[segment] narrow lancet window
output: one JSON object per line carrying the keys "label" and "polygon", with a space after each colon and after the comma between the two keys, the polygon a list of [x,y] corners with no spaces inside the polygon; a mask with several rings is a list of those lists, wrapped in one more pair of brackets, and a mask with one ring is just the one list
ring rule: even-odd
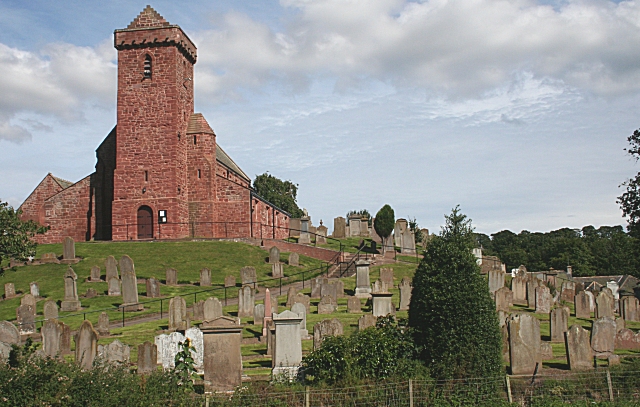
{"label": "narrow lancet window", "polygon": [[148,55],[146,55],[144,63],[144,78],[151,78],[152,74],[152,61],[150,56]]}

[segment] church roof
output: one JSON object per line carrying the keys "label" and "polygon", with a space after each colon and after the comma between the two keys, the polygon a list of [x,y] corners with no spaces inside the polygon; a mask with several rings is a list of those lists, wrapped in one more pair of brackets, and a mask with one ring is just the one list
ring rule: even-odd
{"label": "church roof", "polygon": [[170,23],[163,18],[160,14],[149,5],[147,5],[145,9],[127,26],[127,29],[149,28],[154,27],[159,27],[170,26]]}
{"label": "church roof", "polygon": [[204,117],[201,113],[193,113],[190,117],[187,130],[187,134],[198,134],[202,133],[209,134],[215,134],[208,123]]}
{"label": "church roof", "polygon": [[69,187],[75,183],[59,178],[50,174],[53,179],[64,189],[68,188]]}
{"label": "church roof", "polygon": [[216,159],[224,165],[246,180],[249,184],[252,183],[250,179],[239,167],[224,151],[217,143],[216,145]]}

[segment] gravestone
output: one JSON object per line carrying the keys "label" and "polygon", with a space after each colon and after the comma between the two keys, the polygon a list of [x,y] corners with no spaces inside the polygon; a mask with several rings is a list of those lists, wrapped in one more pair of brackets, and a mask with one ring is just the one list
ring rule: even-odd
{"label": "gravestone", "polygon": [[175,367],[175,357],[179,350],[179,343],[184,342],[186,338],[182,333],[178,332],[171,332],[173,333],[160,335],[155,337],[155,343],[157,347],[158,362],[166,369],[170,369]]}
{"label": "gravestone", "polygon": [[373,316],[376,317],[391,315],[395,315],[395,307],[392,302],[392,293],[376,292],[371,294],[372,298],[372,302]]}
{"label": "gravestone", "polygon": [[77,275],[71,267],[68,268],[64,276],[64,285],[65,293],[64,300],[61,304],[61,310],[67,312],[78,311],[81,307],[77,292]]}
{"label": "gravestone", "polygon": [[605,317],[614,317],[614,297],[603,289],[598,295],[595,300],[596,304],[596,317],[597,319]]}
{"label": "gravestone", "polygon": [[372,315],[373,314],[366,314],[359,318],[358,323],[358,327],[359,331],[361,331],[370,327],[374,327],[376,326],[377,318]]}
{"label": "gravestone", "polygon": [[142,344],[138,345],[138,349],[137,374],[149,374],[156,370],[157,366],[157,346],[149,341],[146,341]]}
{"label": "gravestone", "polygon": [[105,337],[110,335],[110,328],[109,317],[107,313],[106,312],[102,312],[99,317],[98,322],[96,329],[100,337]]}
{"label": "gravestone", "polygon": [[16,294],[14,283],[5,283],[4,288],[4,298],[7,299],[15,298]]}
{"label": "gravestone", "polygon": [[574,299],[576,291],[576,286],[574,282],[568,281],[562,282],[561,289],[560,301],[572,302],[575,300]]}
{"label": "gravestone", "polygon": [[274,246],[269,249],[269,263],[271,264],[275,264],[280,262],[280,251],[278,247]]}
{"label": "gravestone", "polygon": [[331,296],[336,302],[340,296],[340,291],[343,291],[343,285],[342,281],[338,280],[333,280],[323,279],[322,284],[320,288],[320,298],[327,296]]}
{"label": "gravestone", "polygon": [[575,314],[576,318],[589,319],[591,318],[590,303],[589,297],[585,291],[582,291],[575,295],[574,303],[575,307]]}
{"label": "gravestone", "polygon": [[115,277],[113,277],[108,280],[108,296],[120,296],[121,294],[121,284],[119,279]]}
{"label": "gravestone", "polygon": [[519,304],[527,304],[527,278],[519,275],[518,275],[511,280],[511,290],[513,293],[513,302]]}
{"label": "gravestone", "polygon": [[268,288],[265,290],[264,307],[264,313],[262,333],[263,338],[268,334],[268,326],[271,322],[274,313],[272,304],[273,300],[270,292]]}
{"label": "gravestone", "polygon": [[189,327],[190,323],[187,317],[187,311],[186,302],[181,296],[176,296],[171,299],[169,305],[169,331],[184,331]]}
{"label": "gravestone", "polygon": [[615,318],[616,324],[616,328],[618,333],[621,330],[626,328],[626,324],[624,319],[621,317],[617,317],[619,318]]}
{"label": "gravestone", "polygon": [[591,313],[595,313],[596,309],[595,302],[595,297],[592,291],[584,291],[589,298],[590,310]]}
{"label": "gravestone", "polygon": [[296,288],[293,286],[291,286],[287,291],[287,298],[286,305],[287,307],[291,307],[293,305],[293,301],[295,296],[298,292]]}
{"label": "gravestone", "polygon": [[43,310],[44,318],[45,320],[52,319],[57,319],[58,317],[58,308],[57,304],[53,301],[52,300],[48,300],[44,303]]}
{"label": "gravestone", "polygon": [[110,255],[106,258],[105,263],[106,272],[106,276],[105,280],[108,281],[112,278],[120,279],[119,278],[117,266],[117,263],[114,257]]}
{"label": "gravestone", "polygon": [[201,300],[193,304],[193,319],[196,320],[200,321],[204,320],[204,300]]}
{"label": "gravestone", "polygon": [[238,317],[247,317],[252,316],[255,303],[255,294],[253,289],[251,286],[245,285],[239,290],[238,295]]}
{"label": "gravestone", "polygon": [[387,288],[393,288],[394,286],[394,273],[392,268],[381,268],[380,271],[380,280],[384,283],[386,284]]}
{"label": "gravestone", "polygon": [[621,314],[625,321],[640,321],[640,316],[638,312],[639,307],[639,303],[638,299],[634,296],[624,296],[621,301]]}
{"label": "gravestone", "polygon": [[347,308],[349,313],[359,313],[363,310],[361,308],[361,303],[360,299],[354,296],[349,296],[348,301]]}
{"label": "gravestone", "polygon": [[160,283],[156,278],[152,277],[151,277],[146,280],[146,297],[151,298],[158,298],[161,296],[160,291]]}
{"label": "gravestone", "polygon": [[593,354],[589,340],[589,331],[576,324],[571,326],[565,334],[565,343],[566,355],[570,370],[574,371],[585,370],[589,370],[593,369]]}
{"label": "gravestone", "polygon": [[488,273],[488,278],[489,290],[492,295],[493,296],[498,289],[504,287],[505,283],[505,274],[502,270],[496,269],[498,270],[490,270]]}
{"label": "gravestone", "polygon": [[229,276],[226,276],[224,281],[224,285],[226,288],[235,287],[236,285],[236,280],[235,276],[231,275],[227,275]]}
{"label": "gravestone", "polygon": [[334,222],[333,235],[334,238],[345,238],[346,236],[346,219],[342,217],[336,217],[338,218],[334,218]]}
{"label": "gravestone", "polygon": [[542,281],[532,275],[530,275],[527,282],[527,302],[528,308],[532,308],[535,309],[536,300],[535,289],[542,285]]}
{"label": "gravestone", "polygon": [[36,332],[35,321],[35,308],[30,305],[22,305],[16,308],[16,317],[20,334],[31,334]]}
{"label": "gravestone", "polygon": [[314,325],[313,334],[313,349],[316,350],[320,348],[324,338],[330,336],[338,336],[343,335],[343,325],[338,319],[334,318],[332,319],[326,319],[319,322]]}
{"label": "gravestone", "polygon": [[214,297],[209,297],[204,303],[204,307],[203,311],[204,315],[204,321],[212,321],[222,316],[223,312],[222,309],[222,305],[218,298]]}
{"label": "gravestone", "polygon": [[63,324],[56,319],[46,320],[41,329],[42,343],[42,349],[45,355],[52,358],[60,357],[61,353],[61,341],[63,333]]}
{"label": "gravestone", "polygon": [[298,241],[299,244],[310,244],[311,242],[311,237],[310,232],[312,232],[312,228],[310,224],[310,217],[306,216],[304,216],[300,218],[300,225],[301,223],[300,230],[301,228],[300,235]]}
{"label": "gravestone", "polygon": [[39,286],[37,282],[31,282],[30,285],[30,293],[33,297],[38,298],[40,297],[39,288]]}
{"label": "gravestone", "polygon": [[385,283],[380,280],[376,280],[373,284],[372,289],[372,293],[385,293],[389,292],[386,283]]}
{"label": "gravestone", "polygon": [[552,360],[554,358],[553,353],[553,349],[551,343],[545,342],[541,342],[541,347],[540,351],[542,361],[548,360]]}
{"label": "gravestone", "polygon": [[70,237],[65,237],[63,241],[63,263],[68,263],[75,262],[75,244],[74,240]]}
{"label": "gravestone", "polygon": [[504,286],[500,288],[495,292],[495,302],[497,311],[502,311],[509,314],[510,308],[513,304],[513,295],[512,291],[508,288]]}
{"label": "gravestone", "polygon": [[260,326],[264,325],[265,308],[264,304],[257,304],[254,306],[253,319],[253,324],[256,325],[260,325]]}
{"label": "gravestone", "polygon": [[143,304],[138,304],[138,294],[137,279],[133,261],[129,256],[125,255],[120,258],[120,268],[122,280],[122,285],[121,287],[123,299],[123,303],[120,307],[124,307],[125,312],[143,311]]}
{"label": "gravestone", "polygon": [[300,332],[301,338],[305,339],[309,337],[309,334],[306,325],[306,308],[303,304],[297,303],[296,303],[292,306],[291,311],[299,316],[302,320],[300,323]]}
{"label": "gravestone", "polygon": [[206,286],[211,286],[211,270],[207,268],[203,268],[200,272],[200,285],[201,287]]}
{"label": "gravestone", "polygon": [[369,272],[369,267],[370,263],[365,260],[357,260],[356,263],[356,282],[355,295],[359,298],[366,298],[370,297],[371,291]]}
{"label": "gravestone", "polygon": [[98,356],[104,360],[109,363],[116,364],[128,364],[130,360],[130,347],[121,343],[117,338],[116,340],[107,345],[98,345]]}
{"label": "gravestone", "polygon": [[8,360],[10,353],[12,349],[11,345],[20,345],[20,333],[14,324],[8,321],[0,321],[0,362]]}
{"label": "gravestone", "polygon": [[290,380],[294,379],[297,375],[299,367],[302,361],[302,349],[300,331],[300,322],[303,320],[298,315],[290,311],[286,310],[282,313],[273,315],[273,322],[275,326],[275,349],[273,349],[272,378],[281,378]]}
{"label": "gravestone", "polygon": [[288,259],[288,264],[291,266],[299,266],[299,254],[294,252],[291,252]]}
{"label": "gravestone", "polygon": [[271,274],[273,278],[280,278],[284,277],[283,270],[283,264],[281,263],[273,263],[275,264],[271,264],[272,268],[272,270]]}
{"label": "gravestone", "polygon": [[404,276],[401,281],[399,285],[399,295],[400,299],[399,310],[402,311],[409,310],[409,306],[410,304],[412,291],[411,280],[408,276]]}
{"label": "gravestone", "polygon": [[294,297],[293,300],[293,304],[300,303],[304,305],[307,310],[307,313],[310,313],[310,297],[307,295],[301,293],[297,293]]}
{"label": "gravestone", "polygon": [[46,264],[54,263],[55,264],[60,264],[60,262],[57,257],[58,256],[54,253],[43,253],[41,257],[41,263]]}
{"label": "gravestone", "polygon": [[62,334],[60,340],[60,354],[71,354],[71,341],[72,337],[71,334],[71,330],[69,326],[61,322],[59,322],[62,329]]}
{"label": "gravestone", "polygon": [[75,361],[85,370],[92,369],[94,360],[97,355],[97,349],[98,335],[89,320],[85,320],[75,335],[74,339],[75,343]]}
{"label": "gravestone", "polygon": [[96,290],[93,288],[88,288],[86,293],[85,293],[84,297],[88,299],[94,298],[98,295]]}
{"label": "gravestone", "polygon": [[208,392],[230,392],[236,390],[242,383],[242,357],[241,352],[242,332],[242,328],[234,318],[221,316],[207,323],[207,327],[202,330],[203,340],[204,391]]}
{"label": "gravestone", "polygon": [[634,332],[629,329],[621,329],[616,335],[615,345],[615,349],[619,350],[623,349],[636,351],[640,350],[640,334]]}
{"label": "gravestone", "polygon": [[322,220],[320,220],[320,226],[317,228],[316,233],[316,245],[319,245],[326,244],[326,239],[328,232],[328,228],[322,224]]}
{"label": "gravestone", "polygon": [[177,270],[172,268],[170,268],[166,270],[166,277],[165,284],[168,286],[176,286],[178,285],[177,274]]}
{"label": "gravestone", "polygon": [[326,280],[327,284],[329,279],[321,277],[316,277],[312,279],[311,280],[311,290],[310,297],[315,299],[317,298],[321,298],[321,292],[322,286]]}
{"label": "gravestone", "polygon": [[511,315],[508,321],[511,375],[531,375],[538,369],[542,369],[542,363],[540,351],[541,340],[540,335],[540,321],[532,315],[527,313],[520,313]]}
{"label": "gravestone", "polygon": [[568,329],[568,324],[570,312],[570,309],[566,307],[554,308],[550,313],[550,330],[551,342],[563,342],[565,338],[565,333]]}
{"label": "gravestone", "polygon": [[539,313],[548,314],[550,311],[553,304],[553,297],[551,296],[549,288],[546,286],[540,286],[535,289],[536,298],[535,307],[535,313]]}
{"label": "gravestone", "polygon": [[317,308],[318,312],[318,314],[329,314],[335,312],[337,309],[337,304],[333,297],[327,295],[323,297],[319,303]]}
{"label": "gravestone", "polygon": [[197,327],[190,327],[185,332],[185,338],[189,339],[193,348],[191,351],[192,356],[194,360],[194,366],[198,371],[202,371],[203,365],[204,354],[203,339],[203,332]]}
{"label": "gravestone", "polygon": [[90,278],[89,281],[92,282],[100,282],[101,280],[101,270],[99,266],[95,265],[91,268],[90,274]]}
{"label": "gravestone", "polygon": [[254,267],[246,266],[241,269],[241,280],[243,285],[252,284],[256,283],[257,281],[256,271]]}
{"label": "gravestone", "polygon": [[21,305],[31,305],[35,311],[36,307],[36,300],[34,296],[32,294],[28,293],[29,294],[25,294],[21,299]]}
{"label": "gravestone", "polygon": [[614,352],[617,329],[615,319],[607,316],[599,318],[592,323],[591,340],[591,347],[596,354],[597,355],[612,353]]}

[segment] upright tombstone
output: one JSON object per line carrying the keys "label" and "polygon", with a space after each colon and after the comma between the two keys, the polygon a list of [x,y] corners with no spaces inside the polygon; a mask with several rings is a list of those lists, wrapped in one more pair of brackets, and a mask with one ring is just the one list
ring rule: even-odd
{"label": "upright tombstone", "polygon": [[80,301],[78,300],[77,287],[77,275],[71,267],[68,268],[64,276],[64,285],[65,293],[64,300],[61,304],[61,310],[67,312],[78,311],[81,307]]}
{"label": "upright tombstone", "polygon": [[97,355],[97,351],[98,333],[93,328],[93,326],[89,320],[85,320],[75,335],[74,339],[75,343],[75,360],[83,369],[87,370],[92,368],[94,360]]}
{"label": "upright tombstone", "polygon": [[176,286],[178,285],[177,274],[177,270],[172,268],[168,268],[166,271],[166,275],[165,284],[168,286]]}
{"label": "upright tombstone", "polygon": [[326,319],[319,322],[314,325],[313,340],[313,349],[315,350],[319,349],[322,343],[324,338],[328,336],[338,336],[343,335],[343,325],[338,319],[334,318],[332,319]]}
{"label": "upright tombstone", "polygon": [[266,336],[268,333],[268,326],[271,324],[274,312],[273,313],[273,308],[272,304],[273,300],[270,292],[268,288],[265,290],[264,309],[263,325],[262,332],[262,337]]}
{"label": "upright tombstone", "polygon": [[280,262],[272,264],[271,263],[272,268],[272,272],[271,273],[273,278],[280,278],[284,277],[283,270],[283,263],[278,263]]}
{"label": "upright tombstone", "polygon": [[143,344],[138,345],[138,350],[137,373],[140,374],[149,374],[157,369],[157,356],[158,352],[157,345],[146,340]]}
{"label": "upright tombstone", "polygon": [[34,296],[32,294],[28,293],[21,298],[21,305],[28,305],[32,306],[35,311],[36,308],[36,300]]}
{"label": "upright tombstone", "polygon": [[308,338],[309,334],[306,325],[306,316],[307,312],[306,308],[303,304],[299,303],[294,303],[291,309],[292,312],[297,314],[302,320],[300,323],[300,334],[302,339]]}
{"label": "upright tombstone", "polygon": [[590,311],[591,313],[595,313],[596,311],[596,309],[595,296],[593,292],[585,290],[585,294],[589,297]]}
{"label": "upright tombstone", "polygon": [[415,233],[411,230],[409,228],[405,228],[402,233],[402,241],[401,252],[404,254],[410,254],[412,255],[416,253],[415,246]]}
{"label": "upright tombstone", "polygon": [[6,299],[10,299],[15,297],[16,296],[16,292],[15,288],[14,283],[5,283],[4,288],[4,298]]}
{"label": "upright tombstone", "polygon": [[591,347],[596,355],[602,355],[613,354],[615,347],[615,341],[617,332],[617,328],[615,318],[611,317],[601,317],[594,321],[593,321],[591,333]]}
{"label": "upright tombstone", "polygon": [[133,261],[129,256],[125,255],[120,258],[120,268],[122,279],[122,287],[123,305],[120,306],[124,308],[124,312],[142,311],[144,306],[138,302],[138,294],[137,279]]}
{"label": "upright tombstone", "polygon": [[203,365],[204,354],[203,339],[203,334],[201,330],[197,327],[189,327],[185,332],[185,338],[189,339],[193,348],[191,351],[192,356],[194,360],[194,366],[198,371],[202,371]]}
{"label": "upright tombstone", "polygon": [[362,312],[361,303],[360,299],[354,296],[352,296],[348,298],[348,300],[347,309],[349,313],[358,313]]}
{"label": "upright tombstone", "polygon": [[320,220],[320,226],[317,228],[316,233],[316,243],[317,245],[326,244],[326,239],[328,232],[328,228],[322,224],[322,220]]}
{"label": "upright tombstone", "polygon": [[37,282],[31,282],[30,285],[30,293],[33,297],[38,298],[40,297],[39,288],[39,286]]}
{"label": "upright tombstone", "polygon": [[9,355],[12,349],[12,345],[20,345],[21,340],[19,331],[14,324],[8,321],[0,321],[0,362],[6,361],[9,357]]}
{"label": "upright tombstone", "polygon": [[242,285],[253,284],[257,282],[257,280],[256,271],[254,267],[246,266],[241,269],[241,277]]}
{"label": "upright tombstone", "polygon": [[574,299],[576,291],[576,286],[574,282],[570,281],[566,281],[562,283],[561,288],[561,292],[560,299],[561,301],[572,302],[574,301]]}
{"label": "upright tombstone", "polygon": [[385,283],[388,288],[393,288],[394,286],[394,273],[392,268],[380,268],[380,280],[384,283]]}
{"label": "upright tombstone", "polygon": [[399,310],[402,311],[408,310],[410,304],[412,291],[411,280],[408,276],[404,276],[399,284],[400,298]]}
{"label": "upright tombstone", "polygon": [[301,293],[297,293],[294,297],[292,303],[292,305],[296,303],[300,303],[304,305],[307,310],[307,313],[310,313],[310,297],[306,295]]}
{"label": "upright tombstone", "polygon": [[310,244],[311,242],[311,238],[310,231],[311,233],[310,217],[306,216],[304,216],[300,218],[300,225],[301,223],[300,230],[301,228],[300,235],[298,241],[299,244]]}
{"label": "upright tombstone", "polygon": [[533,275],[529,275],[527,283],[527,302],[528,308],[535,309],[536,299],[535,288],[542,286],[542,281],[534,276]]}
{"label": "upright tombstone", "polygon": [[121,294],[121,284],[120,280],[116,277],[111,277],[108,281],[108,296],[120,296]]}
{"label": "upright tombstone", "polygon": [[98,322],[96,329],[100,337],[105,337],[110,335],[110,328],[109,317],[107,313],[106,312],[102,312],[99,317]]}
{"label": "upright tombstone", "polygon": [[574,299],[575,311],[575,318],[589,319],[591,318],[590,301],[589,297],[585,291],[582,291],[575,295]]}
{"label": "upright tombstone", "polygon": [[565,334],[565,344],[567,360],[570,370],[574,371],[585,370],[589,370],[593,369],[593,354],[589,340],[589,331],[583,328],[579,325],[576,324],[571,326]]}
{"label": "upright tombstone", "polygon": [[235,276],[231,275],[227,275],[225,278],[224,283],[224,287],[226,288],[235,287],[236,285],[236,280]]}
{"label": "upright tombstone", "polygon": [[35,321],[35,308],[30,305],[22,305],[16,308],[16,317],[20,334],[25,334],[23,335],[31,334],[36,332]]}
{"label": "upright tombstone", "polygon": [[346,222],[345,218],[341,217],[336,217],[338,218],[334,218],[334,222],[333,237],[336,238],[345,238],[346,236],[345,231],[346,233]]}
{"label": "upright tombstone", "polygon": [[610,317],[614,317],[614,297],[603,289],[598,295],[595,300],[596,304],[596,318]]}
{"label": "upright tombstone", "polygon": [[63,263],[70,263],[75,262],[75,244],[74,240],[70,237],[65,237],[63,241]]}
{"label": "upright tombstone", "polygon": [[253,319],[253,323],[254,325],[263,326],[264,324],[265,309],[265,305],[263,304],[257,304],[254,306]]}
{"label": "upright tombstone", "polygon": [[146,280],[146,297],[151,298],[158,298],[161,296],[160,291],[160,283],[156,278],[152,277],[151,277]]}
{"label": "upright tombstone", "polygon": [[568,329],[568,324],[570,312],[570,309],[566,307],[559,307],[551,310],[550,315],[550,330],[551,342],[563,342],[565,338],[565,333]]}
{"label": "upright tombstone", "polygon": [[638,299],[634,296],[624,296],[621,301],[621,312],[622,316],[625,321],[640,321],[639,307],[640,308]]}
{"label": "upright tombstone", "polygon": [[376,292],[371,294],[372,298],[372,312],[374,317],[377,317],[391,315],[395,315],[395,308],[392,302],[392,293],[386,292]]}
{"label": "upright tombstone", "polygon": [[300,332],[300,324],[302,320],[298,315],[286,309],[283,313],[273,315],[273,322],[275,326],[275,346],[272,365],[273,365],[272,378],[282,378],[291,380],[297,376],[298,370],[302,360],[302,348]]}
{"label": "upright tombstone", "polygon": [[489,290],[492,295],[493,296],[498,289],[504,287],[505,279],[505,274],[502,270],[498,269],[493,269],[488,272],[488,276]]}
{"label": "upright tombstone", "polygon": [[121,364],[128,365],[130,358],[130,347],[122,343],[117,339],[116,340],[107,345],[98,345],[98,356],[104,360],[109,363],[116,364]]}
{"label": "upright tombstone", "polygon": [[179,344],[185,341],[185,336],[179,332],[173,332],[168,335],[164,334],[155,337],[155,343],[157,346],[159,363],[166,369],[175,367],[175,357],[179,350]]}
{"label": "upright tombstone", "polygon": [[192,308],[193,310],[193,319],[201,321],[204,320],[204,300],[201,300],[195,303],[194,303]]}
{"label": "upright tombstone", "polygon": [[299,266],[299,254],[294,252],[291,252],[288,259],[288,264],[291,266]]}
{"label": "upright tombstone", "polygon": [[278,247],[274,246],[269,249],[269,263],[271,264],[275,264],[280,262],[280,251]]}
{"label": "upright tombstone", "polygon": [[44,318],[45,320],[52,319],[57,319],[58,317],[58,308],[57,304],[53,301],[52,300],[48,300],[44,303],[43,310]]}
{"label": "upright tombstone", "polygon": [[221,316],[204,324],[202,329],[203,339],[203,346],[204,386],[206,392],[233,391],[242,384],[242,357],[241,353],[242,329],[235,318]]}
{"label": "upright tombstone", "polygon": [[320,297],[329,296],[335,300],[336,304],[339,297],[340,285],[343,283],[339,280],[335,280],[323,279],[322,284],[320,288]]}
{"label": "upright tombstone", "polygon": [[41,329],[42,341],[42,348],[45,355],[52,358],[60,357],[61,353],[61,344],[63,333],[63,324],[56,319],[46,320]]}
{"label": "upright tombstone", "polygon": [[288,290],[287,291],[287,297],[286,306],[288,307],[292,307],[294,298],[298,292],[297,288],[294,286],[290,286]]}
{"label": "upright tombstone", "polygon": [[318,314],[329,314],[335,312],[337,309],[337,303],[333,297],[328,295],[324,295],[326,296],[323,296],[317,307]]}
{"label": "upright tombstone", "polygon": [[95,265],[91,268],[90,274],[90,278],[89,281],[92,282],[100,282],[101,280],[101,270],[99,266]]}
{"label": "upright tombstone", "polygon": [[245,285],[239,290],[238,295],[238,317],[247,317],[252,316],[255,303],[255,294],[253,289],[251,286]]}
{"label": "upright tombstone", "polygon": [[204,302],[203,313],[204,321],[211,321],[223,315],[222,309],[222,305],[218,298],[214,297],[210,297]]}
{"label": "upright tombstone", "polygon": [[538,369],[542,369],[542,360],[540,352],[541,345],[540,328],[540,321],[532,315],[527,313],[519,313],[510,315],[508,321],[511,375],[531,375]]}
{"label": "upright tombstone", "polygon": [[207,268],[204,268],[200,270],[200,286],[211,286],[211,270]]}
{"label": "upright tombstone", "polygon": [[543,285],[535,289],[536,298],[535,307],[535,313],[541,313],[546,314],[550,313],[553,302],[553,297],[551,296],[549,288]]}
{"label": "upright tombstone", "polygon": [[375,317],[371,314],[366,314],[359,318],[358,323],[358,330],[361,331],[370,327],[374,327],[376,326],[377,318]]}
{"label": "upright tombstone", "polygon": [[503,286],[496,291],[494,295],[495,297],[496,311],[502,311],[506,313],[510,313],[510,308],[513,304],[513,295],[512,291],[508,288]]}
{"label": "upright tombstone", "polygon": [[108,282],[111,278],[114,278],[119,279],[119,278],[116,259],[112,256],[111,255],[106,258],[105,263],[106,272],[106,276],[105,280]]}
{"label": "upright tombstone", "polygon": [[370,263],[365,260],[357,260],[356,263],[356,284],[355,293],[356,297],[361,298],[366,298],[370,297],[371,291],[369,272],[369,267]]}
{"label": "upright tombstone", "polygon": [[513,302],[519,304],[527,304],[527,278],[519,275],[516,275],[511,281],[511,290],[513,293]]}
{"label": "upright tombstone", "polygon": [[186,302],[181,296],[176,296],[171,299],[169,305],[169,330],[174,331],[184,331],[189,327],[190,323],[187,317],[187,311]]}

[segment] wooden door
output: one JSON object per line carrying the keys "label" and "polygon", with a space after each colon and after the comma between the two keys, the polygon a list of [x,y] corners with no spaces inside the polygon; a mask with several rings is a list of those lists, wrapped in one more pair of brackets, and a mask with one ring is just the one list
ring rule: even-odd
{"label": "wooden door", "polygon": [[137,215],[137,219],[138,239],[149,239],[153,238],[153,217],[151,208],[147,206],[143,206],[138,209]]}

